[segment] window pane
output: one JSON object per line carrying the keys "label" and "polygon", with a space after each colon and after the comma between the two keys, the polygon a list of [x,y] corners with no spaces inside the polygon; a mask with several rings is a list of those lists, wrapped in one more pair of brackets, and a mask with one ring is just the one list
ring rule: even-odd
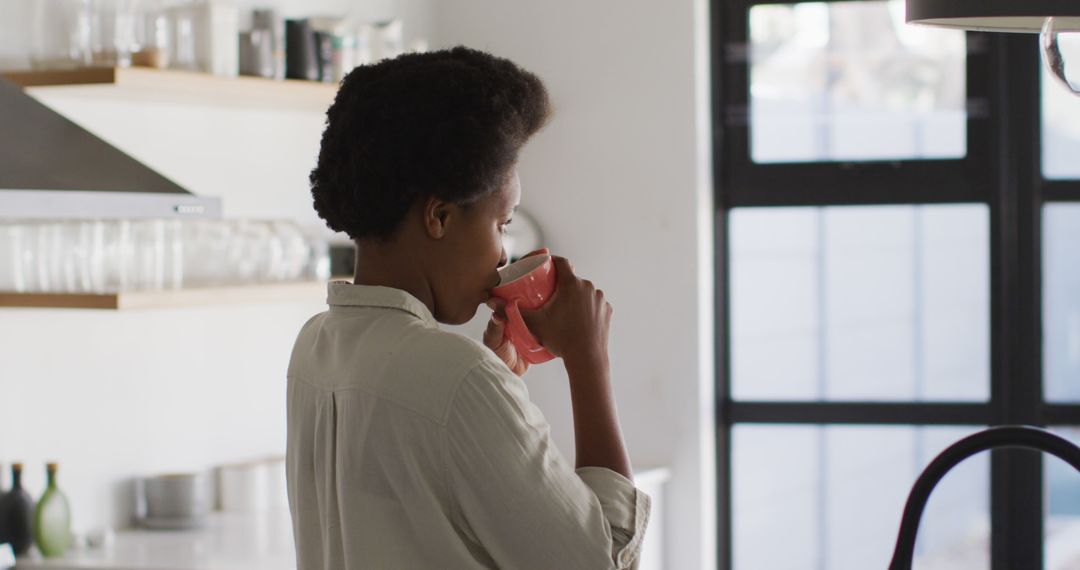
{"label": "window pane", "polygon": [[[862,570],[887,567],[893,551],[905,500],[919,473],[942,449],[979,428],[950,428],[738,425],[733,430],[733,554],[735,570]],[[989,568],[989,455],[980,453],[953,469],[935,490],[922,519],[916,549],[915,567],[921,570]]]}
{"label": "window pane", "polygon": [[[1044,458],[1046,485],[1048,497],[1047,520],[1045,526],[1045,570],[1080,570],[1080,474],[1068,464],[1051,456]],[[1057,433],[1080,446],[1080,428],[1073,427],[1053,429]]]}
{"label": "window pane", "polygon": [[[1075,96],[1053,78],[1043,66],[1042,91],[1043,124],[1042,133],[1042,164],[1044,176],[1050,179],[1073,179],[1080,178],[1080,160],[1076,160],[1080,153],[1080,97]],[[1060,37],[1062,51],[1068,65],[1067,72],[1069,77],[1080,77],[1080,34],[1065,34]]]}
{"label": "window pane", "polygon": [[918,206],[737,208],[730,214],[730,271],[732,395],[737,400],[987,401],[989,394],[989,263],[988,210],[983,204]]}
{"label": "window pane", "polygon": [[817,2],[753,6],[749,12],[751,148],[752,159],[758,163],[962,158],[966,153],[966,37],[963,32],[905,25],[903,0],[831,3]]}
{"label": "window pane", "polygon": [[1080,204],[1051,204],[1044,208],[1043,235],[1044,259],[1043,301],[1044,315],[1044,363],[1045,393],[1047,400],[1059,402],[1080,402],[1080,261],[1077,257],[1077,246],[1080,242]]}

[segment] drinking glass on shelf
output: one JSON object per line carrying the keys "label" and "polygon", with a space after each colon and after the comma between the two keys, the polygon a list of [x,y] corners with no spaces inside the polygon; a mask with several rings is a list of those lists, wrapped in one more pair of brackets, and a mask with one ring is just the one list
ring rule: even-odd
{"label": "drinking glass on shelf", "polygon": [[131,221],[125,220],[115,220],[105,225],[103,254],[104,264],[104,290],[110,292],[129,291],[132,280],[132,270],[134,255],[134,245],[132,241]]}
{"label": "drinking glass on shelf", "polygon": [[160,220],[136,220],[131,223],[131,238],[134,255],[130,259],[129,272],[131,279],[130,286],[131,290],[158,290],[162,288],[164,273],[164,226]]}
{"label": "drinking glass on shelf", "polygon": [[166,9],[169,38],[168,51],[168,63],[170,68],[194,71],[199,70],[198,54],[199,48],[199,43],[206,40],[200,36],[201,31],[196,18],[195,8],[191,2],[180,2],[170,6]]}
{"label": "drinking glass on shelf", "polygon": [[164,233],[165,245],[164,250],[165,254],[163,284],[165,289],[178,289],[183,286],[184,268],[184,263],[183,221],[176,219],[169,219],[164,221]]}
{"label": "drinking glass on shelf", "polygon": [[132,65],[159,68],[164,68],[168,66],[171,41],[171,27],[169,21],[168,14],[160,0],[141,0],[134,15],[134,43],[132,57]]}
{"label": "drinking glass on shelf", "polygon": [[307,243],[307,254],[301,272],[304,278],[315,280],[326,280],[330,278],[330,244],[329,239],[322,227],[314,226],[304,226],[299,229]]}
{"label": "drinking glass on shelf", "polygon": [[0,224],[0,291],[72,293],[101,293],[253,284],[329,278],[329,241],[317,228],[303,227],[290,220],[208,220],[140,219],[136,220],[92,220],[24,221]]}
{"label": "drinking glass on shelf", "polygon": [[12,224],[8,230],[8,237],[10,241],[10,247],[11,291],[22,292],[27,291],[27,278],[23,261],[24,252],[26,247],[27,233],[25,224]]}
{"label": "drinking glass on shelf", "polygon": [[279,275],[281,280],[298,280],[306,277],[304,271],[310,252],[310,246],[307,239],[294,223],[282,221],[273,222],[274,231],[280,243],[282,254],[282,264]]}
{"label": "drinking glass on shelf", "polygon": [[126,67],[131,65],[132,49],[135,44],[135,31],[136,9],[135,0],[92,0],[90,16],[90,42],[93,65]]}
{"label": "drinking glass on shelf", "polygon": [[234,237],[229,249],[230,266],[235,270],[228,275],[230,281],[237,281],[247,283],[255,282],[261,266],[265,265],[262,258],[262,246],[259,227],[260,222],[247,220],[230,220]]}
{"label": "drinking glass on shelf", "polygon": [[39,258],[39,262],[45,283],[44,290],[50,292],[58,293],[68,291],[70,273],[66,264],[66,249],[67,243],[63,225],[56,223],[46,223],[38,226],[42,241],[42,254]]}
{"label": "drinking glass on shelf", "polygon": [[15,291],[15,261],[17,258],[15,251],[15,235],[14,224],[5,224],[0,224],[0,292],[5,292]]}
{"label": "drinking glass on shelf", "polygon": [[51,292],[53,288],[51,283],[47,257],[49,245],[47,226],[43,223],[34,223],[29,225],[28,239],[29,250],[24,251],[24,265],[27,275],[32,278],[28,282],[34,284],[34,290],[45,292]]}
{"label": "drinking glass on shelf", "polygon": [[28,223],[15,224],[11,230],[13,258],[13,286],[15,291],[20,292],[37,291],[37,280],[36,261],[34,257],[36,242],[32,225]]}
{"label": "drinking glass on shelf", "polygon": [[90,291],[87,249],[89,245],[83,234],[83,223],[76,221],[59,223],[65,246],[63,252],[64,280],[65,284],[64,291],[84,293]]}
{"label": "drinking glass on shelf", "polygon": [[102,293],[106,292],[105,279],[105,223],[97,220],[90,220],[79,223],[79,238],[82,269],[87,292]]}
{"label": "drinking glass on shelf", "polygon": [[33,4],[32,28],[33,40],[31,63],[35,69],[67,69],[89,65],[91,61],[90,38],[90,19],[91,11],[90,0],[36,0]]}
{"label": "drinking glass on shelf", "polygon": [[94,246],[93,221],[62,221],[60,222],[51,222],[49,234],[51,241],[49,252],[49,265],[53,273],[51,278],[54,291],[60,293],[84,293],[95,292],[94,275],[91,265],[92,259],[91,250]]}
{"label": "drinking glass on shelf", "polygon": [[182,282],[184,287],[204,287],[221,285],[227,282],[230,271],[228,254],[230,242],[235,238],[231,226],[223,220],[188,220],[183,223],[182,238],[184,245],[182,254],[184,271]]}

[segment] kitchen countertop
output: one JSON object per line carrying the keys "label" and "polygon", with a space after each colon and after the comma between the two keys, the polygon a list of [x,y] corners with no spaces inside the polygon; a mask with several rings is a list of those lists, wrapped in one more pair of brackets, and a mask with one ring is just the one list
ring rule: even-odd
{"label": "kitchen countertop", "polygon": [[[295,558],[290,516],[287,509],[277,509],[260,513],[213,512],[204,528],[187,530],[153,530],[137,528],[118,530],[111,545],[100,548],[84,548],[72,550],[61,558],[20,560],[14,569],[82,570],[87,569],[114,570],[295,570]],[[635,470],[635,484],[649,494],[656,494],[670,473],[666,468]]]}
{"label": "kitchen countertop", "polygon": [[295,570],[295,559],[290,517],[287,508],[259,513],[232,513],[216,512],[211,514],[207,525],[200,529],[182,530],[153,530],[136,528],[117,531],[112,545],[102,548],[86,548],[71,551],[61,558],[20,561],[15,566],[16,570],[39,568],[58,570],[104,569],[113,570]]}

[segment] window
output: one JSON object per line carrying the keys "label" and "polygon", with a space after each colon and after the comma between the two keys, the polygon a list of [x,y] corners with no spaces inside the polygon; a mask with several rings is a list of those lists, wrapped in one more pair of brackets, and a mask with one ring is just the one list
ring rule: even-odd
{"label": "window", "polygon": [[985,401],[989,399],[989,273],[988,208],[979,204],[956,205],[735,208],[729,217],[732,396],[737,400],[848,401]]}
{"label": "window", "polygon": [[[920,428],[901,426],[815,426],[739,425],[733,431],[733,453],[734,567],[753,569],[790,568],[826,568],[830,570],[887,569],[900,518],[887,515],[901,512],[911,485],[926,464],[949,444],[979,429],[970,427]],[[986,457],[975,457],[950,472],[935,491],[918,538],[916,563],[918,568],[969,569],[989,568],[989,462]],[[777,548],[777,536],[783,536],[784,548]]]}
{"label": "window", "polygon": [[749,9],[751,152],[754,162],[854,161],[945,158],[962,158],[966,152],[965,66],[966,46],[964,33],[905,26],[902,0],[757,5]]}
{"label": "window", "polygon": [[1044,208],[1043,236],[1044,266],[1043,296],[1044,300],[1044,362],[1046,399],[1055,402],[1080,402],[1080,260],[1077,247],[1080,243],[1080,203],[1052,203]]}
{"label": "window", "polygon": [[[1080,107],[1075,96],[1059,85],[1049,72],[1043,68],[1041,77],[1042,89],[1042,168],[1044,176],[1048,179],[1080,179],[1080,141]],[[1061,48],[1067,62],[1080,62],[1080,38],[1073,34],[1061,35]],[[1075,76],[1080,70],[1069,67],[1070,76]]]}
{"label": "window", "polygon": [[[1080,260],[1077,256],[1077,246],[1080,242],[1080,99],[1072,95],[1044,71],[1042,75],[1042,170],[1045,178],[1044,193],[1048,199],[1042,208],[1042,309],[1044,397],[1059,411],[1073,410],[1080,401]],[[1045,511],[1045,568],[1052,570],[1069,570],[1080,567],[1080,479],[1072,468],[1056,458],[1048,457],[1044,459]],[[1080,445],[1080,421],[1073,421],[1071,425],[1053,426],[1052,430]],[[1075,36],[1064,36],[1062,40],[1071,41],[1062,47],[1075,57],[1080,56],[1080,43]]]}
{"label": "window", "polygon": [[[719,562],[724,570],[885,568],[891,556],[904,502],[917,474],[948,444],[992,424],[1040,424],[1080,441],[1080,262],[1074,253],[1080,235],[1080,101],[1044,75],[1035,36],[978,34],[906,26],[902,0],[846,0],[778,3],[766,0],[713,2],[717,207],[717,340]],[[1005,450],[968,459],[935,490],[922,520],[916,552],[917,568],[1080,569],[1080,477],[1062,462],[1027,451]]]}
{"label": "window", "polygon": [[[1047,490],[1047,504],[1045,528],[1045,568],[1052,570],[1072,570],[1080,567],[1080,483],[1077,479],[1076,471],[1069,465],[1054,457],[1045,457],[1044,462],[1046,476],[1045,483]],[[1056,433],[1080,446],[1080,429],[1074,427],[1054,429]]]}

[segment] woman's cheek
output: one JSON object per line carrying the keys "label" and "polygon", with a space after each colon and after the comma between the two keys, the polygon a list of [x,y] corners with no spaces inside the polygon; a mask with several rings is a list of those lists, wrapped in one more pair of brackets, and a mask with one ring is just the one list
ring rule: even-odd
{"label": "woman's cheek", "polygon": [[504,235],[501,231],[497,231],[495,235],[494,240],[492,246],[492,250],[496,258],[496,263],[502,260],[502,258],[504,251],[504,240],[503,242]]}

